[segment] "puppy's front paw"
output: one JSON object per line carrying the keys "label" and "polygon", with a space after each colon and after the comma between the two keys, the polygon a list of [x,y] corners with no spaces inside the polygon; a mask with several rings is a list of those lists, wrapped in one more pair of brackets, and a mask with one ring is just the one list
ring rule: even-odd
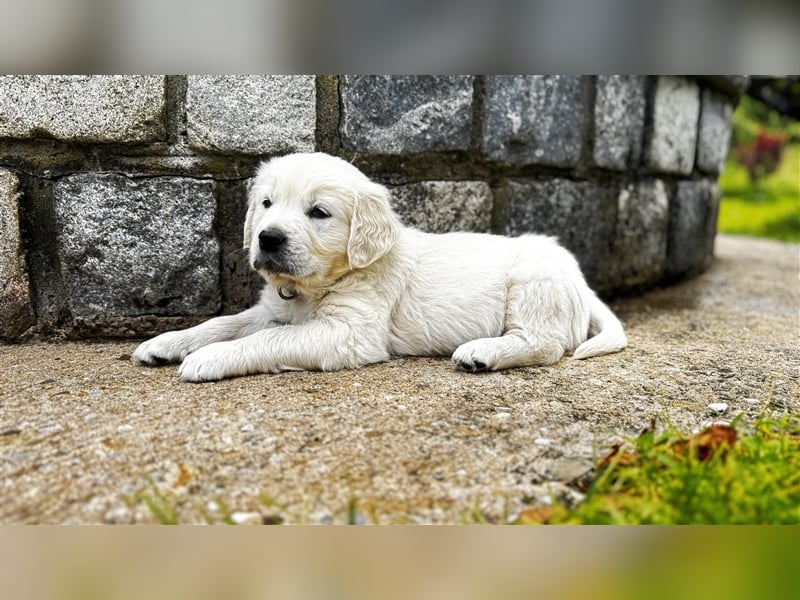
{"label": "puppy's front paw", "polygon": [[180,362],[192,349],[192,343],[182,331],[164,333],[142,343],[138,346],[132,355],[132,361],[147,366],[157,366]]}
{"label": "puppy's front paw", "polygon": [[466,343],[458,347],[452,356],[452,361],[457,367],[466,371],[475,373],[489,370],[488,358],[485,355],[481,342],[478,340]]}
{"label": "puppy's front paw", "polygon": [[186,356],[180,366],[178,373],[182,380],[196,383],[214,381],[242,374],[235,361],[235,354],[227,347],[231,344],[223,342],[208,345]]}

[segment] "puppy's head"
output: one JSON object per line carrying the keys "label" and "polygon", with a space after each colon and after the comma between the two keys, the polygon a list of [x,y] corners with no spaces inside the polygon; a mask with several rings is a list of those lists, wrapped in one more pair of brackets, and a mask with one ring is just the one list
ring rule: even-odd
{"label": "puppy's head", "polygon": [[244,229],[244,245],[248,252],[251,266],[265,277],[311,287],[319,287],[336,280],[351,270],[365,268],[387,253],[398,239],[399,223],[390,207],[388,189],[371,181],[355,167],[341,159],[321,153],[300,153],[273,159],[260,166],[249,193],[249,203]]}

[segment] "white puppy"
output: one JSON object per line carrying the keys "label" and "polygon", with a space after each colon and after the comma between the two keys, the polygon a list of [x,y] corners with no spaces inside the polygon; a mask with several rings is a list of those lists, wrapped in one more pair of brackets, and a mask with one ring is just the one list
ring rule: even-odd
{"label": "white puppy", "polygon": [[251,188],[243,239],[250,263],[267,281],[258,305],[235,315],[217,317],[190,329],[162,334],[138,346],[132,359],[147,366],[182,361],[179,371],[181,379],[198,382],[256,373],[272,373],[289,370],[333,370],[358,367],[400,356],[451,355],[455,365],[470,372],[555,363],[570,350],[577,359],[619,351],[628,344],[620,322],[588,287],[573,256],[552,238],[530,234],[514,238],[472,233],[428,234],[401,224],[390,206],[388,189],[373,182],[348,162],[322,153],[287,155],[262,164]]}

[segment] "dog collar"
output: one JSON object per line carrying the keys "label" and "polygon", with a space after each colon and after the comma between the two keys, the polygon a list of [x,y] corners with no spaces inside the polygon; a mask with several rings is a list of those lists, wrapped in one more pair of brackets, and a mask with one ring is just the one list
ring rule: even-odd
{"label": "dog collar", "polygon": [[282,300],[289,301],[297,298],[299,294],[295,291],[297,290],[286,293],[282,287],[278,287],[277,292],[279,296]]}

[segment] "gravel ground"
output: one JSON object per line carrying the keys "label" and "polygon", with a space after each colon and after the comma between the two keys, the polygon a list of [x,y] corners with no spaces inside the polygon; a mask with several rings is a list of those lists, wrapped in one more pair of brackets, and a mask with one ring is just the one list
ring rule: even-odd
{"label": "gravel ground", "polygon": [[179,382],[174,367],[151,369],[132,364],[129,357],[137,342],[30,344],[0,346],[2,421],[0,425],[1,478],[0,519],[3,523],[147,523],[160,521],[145,499],[167,501],[179,523],[234,522],[345,523],[417,523],[504,522],[530,504],[547,503],[554,496],[571,501],[580,499],[564,483],[591,468],[593,457],[616,439],[638,433],[654,416],[687,432],[743,412],[751,418],[765,409],[799,411],[800,253],[795,245],[717,236],[715,264],[706,274],[682,284],[613,303],[626,328],[631,346],[621,353],[582,361],[564,360],[554,366],[475,375],[455,371],[447,359],[402,359],[356,371],[255,376],[199,385]]}

